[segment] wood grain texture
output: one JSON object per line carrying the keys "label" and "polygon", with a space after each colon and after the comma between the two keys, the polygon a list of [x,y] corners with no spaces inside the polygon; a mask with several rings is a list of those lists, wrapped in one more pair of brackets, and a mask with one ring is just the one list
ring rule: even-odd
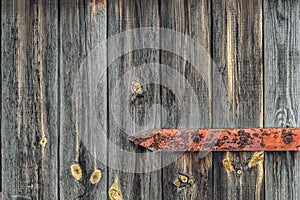
{"label": "wood grain texture", "polygon": [[[114,178],[117,174],[119,176],[123,199],[129,200],[154,199],[162,199],[160,175],[160,171],[145,173],[130,173],[121,169],[131,166],[131,172],[143,170],[152,162],[156,162],[158,167],[160,166],[160,156],[153,161],[147,152],[138,148],[134,148],[128,139],[129,135],[135,134],[142,130],[156,128],[160,128],[160,111],[160,92],[159,81],[160,83],[159,69],[154,67],[154,63],[158,63],[159,59],[159,51],[155,49],[138,49],[134,51],[128,52],[131,48],[141,43],[145,40],[152,40],[152,43],[159,43],[159,37],[149,38],[142,37],[143,31],[140,30],[133,35],[129,34],[122,40],[114,44],[108,43],[108,63],[112,62],[108,69],[109,85],[109,131],[109,141],[117,146],[109,145],[109,177],[109,187],[113,184]],[[158,11],[158,1],[119,1],[113,0],[108,2],[108,38],[115,36],[119,33],[137,28],[146,27],[158,27],[159,20]],[[144,153],[128,156],[120,155],[120,148],[128,152]],[[120,50],[125,52],[119,58],[114,58],[114,49]],[[139,69],[144,68],[139,65],[145,65],[144,71]]]}
{"label": "wood grain texture", "polygon": [[[227,107],[226,116],[229,120],[227,126],[230,127],[262,127],[263,123],[263,106],[262,102],[263,92],[263,85],[262,81],[263,77],[262,58],[262,2],[258,0],[246,1],[233,0],[229,1],[225,1],[213,0],[213,59],[218,67],[218,72],[222,74],[224,84],[227,88]],[[256,167],[249,169],[244,169],[243,163],[247,163],[247,160],[251,158],[253,153],[246,152],[236,153],[214,153],[213,158],[214,170],[213,168],[214,186],[214,199],[264,199],[264,187],[261,173],[263,169]],[[240,176],[235,172],[231,173],[227,172],[222,163],[224,158],[228,158],[237,169],[242,168],[243,172]],[[216,116],[221,114],[218,110],[214,110],[212,115]],[[213,127],[221,126],[213,118]],[[214,98],[218,96],[218,94],[214,94]],[[213,74],[218,73],[215,70]]]}
{"label": "wood grain texture", "polygon": [[[300,111],[299,107],[300,103],[299,99],[300,95],[300,40],[299,36],[300,32],[300,5],[299,1],[275,1],[264,1],[264,62],[265,96],[269,98],[264,99],[265,111],[264,115],[266,127],[283,127],[289,124],[291,127],[299,127],[300,123]],[[266,176],[265,180],[266,194],[266,199],[300,199],[300,183],[299,170],[300,156],[299,152],[268,152],[265,156],[265,170]]]}
{"label": "wood grain texture", "polygon": [[[187,36],[196,41],[201,47],[205,53],[205,58],[210,57],[210,36],[211,32],[210,27],[211,21],[210,16],[211,14],[210,1],[175,1],[161,1],[161,27],[170,29],[179,33],[186,34],[186,36],[178,40],[170,35],[161,36],[161,47],[168,45],[174,50],[173,52],[161,51],[161,64],[167,65],[176,72],[171,72],[165,68],[161,67],[161,74],[163,87],[161,96],[163,109],[162,116],[162,126],[165,128],[190,128],[201,127],[206,128],[211,127],[211,112],[209,94],[209,86],[203,81],[211,78],[209,73],[205,75],[200,73],[198,66],[191,65],[193,59],[200,60],[201,66],[205,69],[210,69],[210,63],[205,60],[200,53],[202,53],[197,45],[190,42]],[[208,154],[205,158],[200,158],[197,153],[185,153],[182,155],[174,153],[165,153],[163,158],[164,166],[169,160],[174,159],[173,163],[163,169],[163,193],[164,199],[212,199],[212,170],[212,155]],[[194,186],[183,188],[177,188],[173,185],[173,181],[177,178],[179,172],[194,176],[195,182]],[[182,55],[176,55],[176,51],[181,51]]]}
{"label": "wood grain texture", "polygon": [[[252,0],[248,1],[238,0],[165,1],[153,0],[108,0],[33,0],[29,1],[17,0],[1,1],[1,126],[1,184],[0,196],[5,199],[108,199],[108,191],[113,182],[115,175],[119,176],[124,200],[170,199],[300,199],[300,152],[265,152],[265,164],[250,168],[246,167],[254,153],[223,152],[209,153],[204,159],[197,153],[168,153],[153,159],[148,152],[131,144],[126,137],[146,129],[159,128],[187,128],[280,127],[288,125],[298,128],[300,121],[300,89],[300,4],[299,0]],[[203,55],[198,55],[194,44],[189,43],[187,37],[181,40],[156,33],[161,37],[149,39],[161,47],[168,46],[180,51],[182,55],[162,50],[148,48],[131,51],[113,60],[112,44],[98,46],[106,38],[128,30],[149,26],[167,28],[191,36],[213,59],[217,68],[211,68],[210,59],[203,61],[211,86],[189,59],[201,60]],[[179,159],[162,170],[146,173],[131,173],[110,167],[133,165],[133,171],[143,170],[152,162],[160,166],[175,158]],[[76,131],[79,135],[79,163],[83,171],[83,178],[77,182],[71,175],[70,166],[76,162]],[[117,44],[118,48],[126,51],[145,40],[140,31]],[[192,175],[195,181],[193,186],[185,188],[175,188],[173,182],[180,172]],[[95,167],[95,155],[96,165],[103,173],[99,184],[91,184],[89,179]],[[226,97],[227,111],[220,110],[220,98],[222,94],[219,83],[225,86],[228,93]],[[134,157],[122,157],[118,152],[118,148],[137,153]],[[230,160],[235,171],[229,173],[221,162],[225,159]],[[47,143],[44,149],[39,144],[44,133]],[[113,62],[108,69],[104,57]],[[115,146],[108,146],[106,135]],[[242,170],[241,174],[236,173],[238,169]],[[158,68],[153,63],[160,64]]]}
{"label": "wood grain texture", "polygon": [[[107,80],[105,75],[100,78],[102,70],[105,74],[106,66],[104,61],[100,59],[100,54],[106,54],[106,46],[101,52],[99,49],[100,42],[106,38],[106,22],[107,18],[106,5],[106,1],[86,1],[82,0],[74,2],[67,1],[60,1],[60,63],[61,67],[60,74],[60,91],[61,101],[60,114],[61,114],[60,129],[61,134],[60,139],[60,199],[107,199],[107,174],[105,162],[106,162],[106,144],[99,141],[99,134],[103,131],[106,135],[106,115],[107,111],[106,94],[106,88]],[[71,174],[70,166],[76,162],[76,137],[78,133],[79,153],[78,163],[81,167],[83,176],[79,181],[75,180]],[[102,170],[102,176],[99,182],[95,185],[90,182],[90,177],[95,168]],[[96,167],[94,161],[96,155]],[[101,158],[101,163],[98,158]]]}
{"label": "wood grain texture", "polygon": [[[3,191],[2,196],[3,199],[44,199],[50,197],[58,199],[58,177],[57,173],[58,165],[57,142],[58,130],[57,124],[58,116],[57,112],[58,104],[58,80],[58,57],[57,53],[58,47],[58,34],[57,30],[58,22],[58,13],[56,1],[27,1],[16,0],[12,1],[2,1],[1,24],[1,64],[2,86],[2,118],[1,122],[2,160],[2,186]],[[41,147],[40,143],[43,133],[48,141],[44,149]]]}

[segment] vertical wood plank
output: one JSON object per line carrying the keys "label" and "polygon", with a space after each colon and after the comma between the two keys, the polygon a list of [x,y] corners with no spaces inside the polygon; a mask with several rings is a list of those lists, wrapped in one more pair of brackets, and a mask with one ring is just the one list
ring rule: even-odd
{"label": "vertical wood plank", "polygon": [[[300,81],[299,77],[300,73],[300,40],[299,36],[300,32],[300,1],[272,1],[264,1],[264,35],[265,89],[265,111],[264,118],[266,127],[284,127],[288,124],[293,127],[299,127],[300,123],[300,103],[299,99],[300,95]],[[266,199],[300,199],[300,183],[299,170],[300,156],[299,152],[265,152],[265,170],[266,176],[265,180],[266,192]]]}
{"label": "vertical wood plank", "polygon": [[[99,133],[102,131],[106,132],[106,115],[107,111],[106,96],[106,87],[107,81],[105,75],[101,77],[101,72],[105,73],[106,69],[106,65],[100,55],[106,58],[106,45],[100,53],[100,42],[106,39],[106,22],[107,18],[106,5],[106,1],[92,0],[69,1],[60,1],[60,63],[61,67],[60,74],[60,81],[61,105],[60,109],[61,117],[60,132],[61,130],[60,145],[60,195],[62,199],[107,199],[107,174],[105,162],[106,162],[106,144],[101,143]],[[72,176],[70,166],[76,163],[79,164],[82,170],[82,178],[78,181]],[[96,184],[91,183],[90,178],[95,168],[100,169],[102,173],[100,181]],[[76,137],[78,137],[79,153],[78,162],[76,159]],[[93,161],[96,159],[96,167]],[[100,157],[103,162],[99,162]]]}
{"label": "vertical wood plank", "polygon": [[[16,0],[12,1],[2,1],[1,24],[1,64],[2,86],[2,121],[1,119],[2,163],[3,199],[44,199],[50,197],[58,199],[58,177],[57,173],[58,167],[57,144],[58,130],[57,124],[58,116],[57,110],[58,106],[58,56],[57,52],[58,48],[58,8],[56,2],[51,0],[43,0],[27,1]],[[47,142],[44,148],[39,144],[43,135],[47,138]]]}
{"label": "vertical wood plank", "polygon": [[[228,101],[226,116],[229,121],[228,127],[263,127],[263,85],[262,80],[263,76],[262,61],[262,2],[258,0],[244,1],[235,0],[225,1],[213,0],[213,59],[218,67],[218,72],[222,74],[225,87],[227,87],[227,103]],[[264,199],[263,171],[262,166],[248,169],[245,167],[253,154],[249,152],[237,153],[232,152],[230,153],[213,153],[213,159],[214,167],[213,171],[214,183],[214,199]],[[225,158],[231,161],[235,171],[231,173],[225,169],[222,162]],[[223,115],[223,113],[219,113],[217,109],[213,113],[214,116]],[[213,121],[213,126],[216,127],[220,126],[217,121]],[[242,169],[242,174],[237,174],[237,169]],[[217,91],[218,87],[213,89]],[[212,74],[216,74],[215,70]],[[218,97],[218,94],[213,95]]]}
{"label": "vertical wood plank", "polygon": [[[208,76],[203,78],[204,74],[200,74],[199,69],[190,63],[193,61],[186,59],[190,57],[193,59],[200,60],[200,66],[210,70],[210,62],[208,62],[211,48],[210,44],[211,36],[210,1],[161,1],[161,27],[170,29],[179,33],[187,35],[180,40],[176,40],[170,35],[165,35],[160,38],[162,47],[169,45],[175,52],[162,51],[161,56],[161,63],[166,65],[176,71],[172,73],[162,66],[161,70],[162,83],[166,86],[162,88],[162,104],[164,109],[162,113],[162,126],[168,128],[191,128],[200,127],[207,128],[211,126],[211,118],[210,101],[208,91],[210,87],[204,82],[205,78],[210,79],[210,72]],[[164,163],[173,158],[174,162],[163,169],[163,199],[212,199],[212,154],[208,154],[205,158],[199,158],[197,153],[185,153],[179,158],[180,155],[173,153],[165,153],[163,156]],[[178,177],[178,173],[185,173],[193,176],[195,180],[194,186],[183,188],[178,188],[173,185],[173,181]],[[188,37],[192,38],[200,46],[208,57],[205,61],[198,46],[188,41]],[[176,50],[182,51],[182,55],[176,55]],[[196,98],[192,99],[194,93]],[[175,160],[176,156],[180,159]]]}
{"label": "vertical wood plank", "polygon": [[[86,154],[82,153],[79,154],[79,164],[83,171],[83,178],[82,182],[77,182],[71,175],[70,166],[75,163],[76,139],[76,126],[80,126],[76,122],[76,112],[79,112],[79,99],[76,88],[80,86],[75,86],[75,79],[81,63],[85,54],[84,20],[84,1],[77,1],[73,2],[67,1],[60,1],[60,67],[60,73],[61,115],[60,130],[61,134],[60,139],[60,177],[61,181],[60,186],[60,197],[63,199],[78,199],[86,195],[87,172],[84,168],[88,167],[86,161]],[[72,101],[74,91],[76,96],[75,105]],[[79,152],[83,152],[82,144]],[[87,134],[85,133],[77,133],[80,134]]]}
{"label": "vertical wood plank", "polygon": [[[160,171],[145,173],[130,173],[119,168],[132,166],[131,172],[142,170],[151,162],[148,152],[138,148],[134,148],[128,140],[128,136],[135,134],[143,130],[156,128],[160,128],[160,114],[159,101],[160,90],[159,81],[159,70],[154,67],[152,63],[158,63],[159,57],[159,51],[155,49],[139,49],[127,53],[112,61],[115,48],[126,51],[139,43],[143,43],[144,40],[153,40],[153,43],[159,43],[159,37],[147,38],[140,37],[143,31],[139,31],[134,34],[130,34],[126,35],[125,39],[114,44],[108,43],[108,63],[112,62],[108,69],[109,85],[109,141],[117,146],[109,146],[109,186],[112,186],[115,176],[119,176],[123,199],[129,200],[154,199],[162,199],[160,179]],[[148,27],[158,27],[159,20],[158,11],[158,1],[147,1],[143,0],[139,1],[121,1],[113,0],[108,2],[108,38],[115,36],[119,33],[137,28]],[[144,153],[134,156],[125,156],[120,153],[119,148],[128,152]],[[144,70],[139,70],[141,65],[145,65]],[[160,163],[160,159],[155,161],[159,167]],[[133,38],[128,37],[133,36]]]}

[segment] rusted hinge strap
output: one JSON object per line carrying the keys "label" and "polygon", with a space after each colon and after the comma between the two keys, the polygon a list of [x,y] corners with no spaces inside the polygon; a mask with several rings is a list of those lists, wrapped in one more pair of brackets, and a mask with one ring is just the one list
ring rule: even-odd
{"label": "rusted hinge strap", "polygon": [[144,131],[136,135],[129,137],[129,140],[136,144],[153,151],[228,151],[293,151],[300,150],[300,128],[250,128],[248,129],[170,129],[150,130]]}

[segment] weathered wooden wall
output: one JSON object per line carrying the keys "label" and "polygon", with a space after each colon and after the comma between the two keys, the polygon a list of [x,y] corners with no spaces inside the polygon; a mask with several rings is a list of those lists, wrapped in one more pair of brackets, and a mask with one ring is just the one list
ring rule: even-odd
{"label": "weathered wooden wall", "polygon": [[[143,128],[175,127],[179,128],[200,127],[210,128],[223,126],[232,127],[263,127],[300,126],[300,9],[300,0],[225,0],[174,0],[170,1],[154,0],[76,0],[72,1],[66,0],[2,0],[1,7],[1,177],[2,199],[108,199],[108,191],[116,175],[119,176],[123,199],[296,199],[300,199],[300,154],[296,152],[265,152],[265,162],[250,169],[242,166],[253,156],[252,152],[210,153],[203,158],[194,153],[184,153],[177,161],[158,171],[134,174],[113,169],[98,161],[95,166],[102,170],[102,178],[96,186],[90,183],[89,178],[95,167],[94,156],[112,165],[124,165],[133,161],[137,170],[147,165],[147,154],[138,156],[132,160],[119,156],[106,142],[95,145],[99,139],[95,133],[100,128],[113,143],[127,151],[145,153],[145,150],[133,147],[127,140],[128,135],[135,134]],[[154,27],[167,28],[188,35],[204,48],[217,66],[210,73],[212,80],[217,79],[216,74],[222,74],[222,84],[228,90],[226,114],[217,110],[219,91],[217,87],[212,88],[212,98],[209,98],[209,89],[203,78],[184,57],[160,49],[146,49],[131,51],[117,58],[109,67],[105,68],[106,61],[94,54],[100,42],[123,31],[144,27]],[[194,176],[195,184],[191,187],[178,189],[171,184],[180,171]],[[179,73],[171,74],[163,68],[142,72],[135,67],[146,63],[150,68],[154,63],[164,64]],[[161,36],[152,40],[162,46],[169,44],[176,49],[185,41],[177,41]],[[138,31],[134,40],[128,39],[118,45],[124,52],[142,41]],[[70,166],[77,162],[82,167],[83,177],[77,182],[70,173]],[[225,159],[230,160],[233,165],[243,170],[242,174],[228,172],[221,163]],[[111,58],[113,45],[102,46],[102,57]],[[132,87],[135,82],[142,83],[142,95],[137,95]],[[157,164],[162,165],[175,154],[163,154]],[[190,83],[197,98],[197,103],[193,102],[186,82]],[[79,139],[78,161],[76,159],[76,140],[77,134]],[[47,140],[45,148],[39,143],[44,136]],[[156,82],[151,84],[143,83],[150,78]],[[190,43],[186,50],[195,48]],[[178,92],[185,101],[179,101]],[[103,76],[97,77],[99,71],[103,72]],[[98,101],[90,101],[92,95]],[[173,91],[165,85],[172,85]],[[198,54],[191,58],[200,58]]]}

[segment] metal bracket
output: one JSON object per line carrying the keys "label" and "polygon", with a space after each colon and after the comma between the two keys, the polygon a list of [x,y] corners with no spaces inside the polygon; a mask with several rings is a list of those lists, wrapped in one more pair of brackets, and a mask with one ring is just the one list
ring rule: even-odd
{"label": "metal bracket", "polygon": [[136,135],[130,136],[128,139],[136,145],[139,145],[152,151],[296,151],[300,150],[300,128],[248,128],[246,129],[170,129],[150,130],[144,131]]}

